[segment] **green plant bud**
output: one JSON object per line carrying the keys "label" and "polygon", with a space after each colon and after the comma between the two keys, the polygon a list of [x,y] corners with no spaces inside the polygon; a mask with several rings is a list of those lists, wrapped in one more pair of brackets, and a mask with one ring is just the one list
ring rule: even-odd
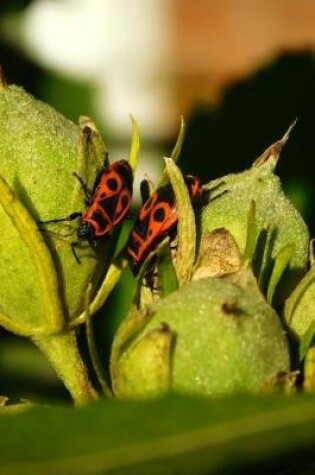
{"label": "green plant bud", "polygon": [[[96,127],[88,117],[81,117],[79,126],[66,119],[46,104],[36,100],[19,87],[7,86],[0,67],[0,218],[2,225],[0,240],[1,279],[0,300],[0,325],[15,333],[30,337],[45,354],[77,404],[82,404],[97,398],[97,394],[88,378],[88,374],[77,346],[75,327],[99,309],[118,280],[126,263],[121,253],[109,268],[118,232],[108,241],[103,243],[98,255],[85,241],[76,247],[81,263],[77,262],[70,246],[71,242],[78,242],[77,233],[79,222],[68,218],[72,215],[79,217],[86,207],[85,201],[87,190],[92,190],[97,174],[107,159],[107,150]],[[132,117],[132,140],[129,157],[130,166],[135,170],[139,149],[139,133],[136,121]]]}
{"label": "green plant bud", "polygon": [[[41,235],[37,228],[36,221],[65,217],[76,211],[81,212],[85,206],[80,185],[73,175],[76,170],[90,187],[93,182],[96,170],[104,160],[99,139],[99,150],[93,149],[93,134],[97,137],[97,132],[86,120],[81,128],[65,118],[47,105],[35,99],[19,87],[5,85],[3,80],[0,89],[0,174],[5,181],[3,186],[10,186],[7,190],[9,194],[5,204],[2,199],[0,210],[1,229],[0,244],[0,271],[1,287],[0,292],[1,312],[0,323],[10,330],[25,335],[45,334],[60,330],[66,322],[79,315],[83,311],[84,291],[89,277],[95,285],[99,279],[101,270],[93,250],[87,244],[77,250],[81,260],[81,266],[76,262],[70,248],[70,242],[76,239],[76,222],[46,225]],[[56,295],[51,296],[52,302],[57,295],[60,301],[59,309],[49,322],[47,307],[53,302],[48,303],[50,289],[54,289]],[[12,208],[11,203],[24,213],[22,218],[17,210]],[[47,244],[53,257],[48,253]],[[13,215],[9,217],[11,207]]]}
{"label": "green plant bud", "polygon": [[293,249],[292,254],[288,260],[286,269],[279,282],[274,295],[276,304],[281,303],[290,293],[305,272],[308,258],[309,232],[306,225],[299,213],[284,194],[279,178],[273,173],[281,150],[288,138],[289,131],[283,138],[268,148],[249,170],[240,173],[228,175],[209,183],[206,188],[210,190],[210,200],[202,212],[202,233],[212,231],[218,228],[224,228],[232,234],[242,254],[244,254],[247,242],[248,226],[248,218],[252,204],[255,203],[255,236],[256,245],[253,257],[253,267],[263,292],[267,292],[269,282],[276,258],[282,249],[292,245]]}
{"label": "green plant bud", "polygon": [[248,266],[243,266],[240,271],[220,277],[205,278],[192,281],[153,305],[146,311],[138,311],[134,309],[122,324],[116,335],[112,350],[111,367],[113,390],[118,397],[138,398],[149,396],[170,390],[201,395],[212,395],[237,392],[259,392],[276,385],[277,375],[286,373],[289,369],[289,351],[286,337],[277,315],[261,294],[251,270]]}

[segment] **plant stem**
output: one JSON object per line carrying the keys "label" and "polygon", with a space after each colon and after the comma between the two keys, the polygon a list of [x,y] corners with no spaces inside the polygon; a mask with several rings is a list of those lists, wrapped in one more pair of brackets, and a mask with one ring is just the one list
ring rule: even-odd
{"label": "plant stem", "polygon": [[80,405],[85,404],[98,398],[96,391],[89,380],[86,368],[81,358],[77,345],[76,335],[74,330],[67,332],[43,336],[37,336],[33,338],[34,342],[47,357],[54,368],[57,374],[64,384],[70,393],[75,404]]}

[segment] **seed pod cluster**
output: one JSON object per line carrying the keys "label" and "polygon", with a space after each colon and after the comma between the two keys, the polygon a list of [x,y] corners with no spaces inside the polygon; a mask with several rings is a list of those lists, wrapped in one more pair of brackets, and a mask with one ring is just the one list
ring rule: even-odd
{"label": "seed pod cluster", "polygon": [[[111,378],[114,395],[123,398],[145,398],[173,390],[192,394],[213,395],[238,392],[260,392],[281,386],[284,376],[290,373],[290,356],[287,336],[276,310],[285,303],[285,318],[297,335],[302,339],[312,326],[313,318],[305,318],[305,309],[311,314],[314,274],[314,265],[307,274],[309,235],[303,219],[284,194],[280,181],[274,172],[282,148],[288,138],[288,133],[257,159],[249,170],[217,179],[204,186],[203,207],[197,211],[200,219],[195,219],[196,207],[192,200],[180,170],[173,159],[177,158],[183,138],[183,125],[172,158],[166,159],[166,172],[161,182],[169,181],[175,200],[169,208],[176,215],[177,231],[177,252],[163,252],[163,246],[173,238],[173,234],[158,236],[159,249],[152,249],[158,255],[157,289],[153,299],[148,289],[141,289],[141,281],[146,272],[141,269],[135,303],[114,338],[111,357]],[[1,278],[0,301],[0,324],[13,332],[31,337],[50,359],[76,401],[86,402],[96,397],[77,349],[73,322],[82,322],[88,308],[93,312],[104,298],[89,307],[87,295],[94,296],[106,266],[107,252],[102,253],[102,260],[95,259],[95,253],[88,245],[80,250],[80,269],[69,247],[76,225],[57,229],[39,229],[37,222],[62,217],[84,209],[84,191],[72,174],[77,171],[87,189],[92,187],[97,173],[106,155],[106,149],[95,126],[86,117],[76,126],[48,106],[34,99],[19,87],[9,86],[0,77],[0,216],[2,227],[0,240]],[[108,274],[113,281],[104,280],[100,294],[107,296],[127,262],[122,253]],[[130,156],[137,156],[139,143],[134,139]]]}
{"label": "seed pod cluster", "polygon": [[[204,187],[209,193],[208,201],[201,211],[201,230],[196,231],[201,237],[190,282],[185,281],[176,291],[140,310],[134,308],[117,332],[113,345],[111,368],[114,394],[123,398],[140,398],[156,395],[171,390],[189,393],[211,395],[239,392],[258,392],[278,388],[292,382],[290,375],[290,357],[288,339],[279,316],[271,304],[277,306],[283,302],[307,270],[309,238],[308,230],[301,216],[284,194],[280,181],[274,171],[280,152],[288,137],[288,132],[283,138],[268,148],[249,170],[215,180]],[[179,208],[179,220],[185,211]]]}

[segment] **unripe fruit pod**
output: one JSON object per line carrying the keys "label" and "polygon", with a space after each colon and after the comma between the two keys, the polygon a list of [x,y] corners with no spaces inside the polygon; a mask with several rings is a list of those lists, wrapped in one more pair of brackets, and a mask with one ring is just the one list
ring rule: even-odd
{"label": "unripe fruit pod", "polygon": [[121,326],[114,340],[111,365],[113,388],[116,396],[123,398],[138,398],[152,396],[171,390],[200,395],[213,395],[240,392],[259,392],[271,387],[276,383],[278,374],[289,371],[289,352],[286,337],[276,313],[266,302],[258,288],[256,281],[250,269],[245,266],[238,272],[219,278],[207,278],[190,282],[177,291],[153,305],[146,311],[133,310]]}
{"label": "unripe fruit pod", "polygon": [[[65,118],[47,105],[34,99],[22,89],[14,86],[8,86],[2,81],[0,92],[0,173],[18,199],[34,219],[31,227],[36,235],[36,220],[46,220],[64,217],[75,211],[81,211],[84,207],[82,191],[72,172],[83,173],[83,178],[91,186],[95,172],[104,157],[97,158],[91,154],[86,157],[86,163],[82,157],[83,135],[81,128]],[[43,292],[44,279],[39,278],[38,265],[39,256],[35,252],[31,253],[23,238],[28,236],[28,230],[21,236],[2,206],[0,206],[1,233],[0,238],[0,291],[1,313],[0,324],[17,333],[33,335],[37,333],[47,333],[59,330],[63,323],[59,321],[58,328],[48,328]],[[46,269],[48,276],[57,272],[56,292],[61,299],[64,314],[67,320],[71,320],[83,311],[84,290],[90,277],[94,283],[100,278],[95,253],[87,246],[79,254],[84,256],[80,266],[75,260],[70,247],[70,242],[76,238],[75,229],[76,223],[72,222],[73,232],[66,240],[60,235],[70,230],[63,225],[53,227],[55,235],[49,232],[52,228],[47,226],[42,235],[38,232],[38,239],[44,238],[52,253],[55,269]]]}
{"label": "unripe fruit pod", "polygon": [[273,173],[281,150],[288,138],[289,131],[283,138],[268,148],[249,170],[240,173],[228,175],[209,183],[206,187],[210,190],[210,200],[202,212],[202,234],[220,228],[224,228],[232,234],[242,254],[246,248],[248,214],[252,203],[255,202],[256,212],[255,220],[257,245],[253,260],[253,268],[263,291],[267,290],[268,283],[275,260],[279,252],[287,246],[293,245],[294,249],[286,270],[277,287],[274,298],[274,304],[280,304],[288,296],[306,271],[309,242],[309,235],[307,227],[300,214],[285,195],[278,177]]}

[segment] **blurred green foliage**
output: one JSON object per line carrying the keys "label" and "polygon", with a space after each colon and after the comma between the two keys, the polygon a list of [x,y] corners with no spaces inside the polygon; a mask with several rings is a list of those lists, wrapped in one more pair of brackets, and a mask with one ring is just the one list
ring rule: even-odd
{"label": "blurred green foliage", "polygon": [[35,406],[12,418],[14,407],[2,408],[1,427],[4,435],[0,440],[0,473],[7,475],[41,475],[45,474],[78,475],[161,475],[211,475],[305,475],[314,473],[315,408],[314,398],[305,396],[280,397],[276,395],[263,397],[243,395],[213,399],[170,396],[166,398],[142,402],[123,402],[115,400],[103,400],[83,408],[74,410],[64,407]]}

